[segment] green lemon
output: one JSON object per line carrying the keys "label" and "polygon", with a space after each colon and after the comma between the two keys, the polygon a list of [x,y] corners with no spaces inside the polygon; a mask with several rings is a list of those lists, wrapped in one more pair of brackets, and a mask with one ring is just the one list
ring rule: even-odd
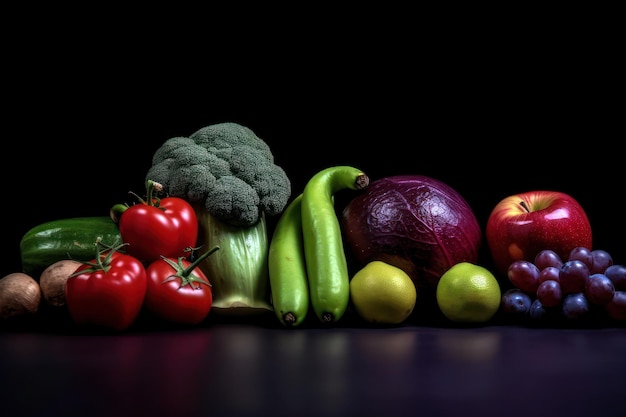
{"label": "green lemon", "polygon": [[498,310],[501,302],[501,291],[499,283],[493,274],[487,268],[468,262],[460,262],[448,269],[439,279],[436,289],[436,299],[441,312],[450,320],[455,322],[480,323],[490,320]]}
{"label": "green lemon", "polygon": [[350,296],[353,307],[358,315],[367,322],[375,324],[400,324],[408,318],[416,305],[417,293],[415,285],[407,273],[399,268],[381,261],[372,261],[355,273],[350,282]]}

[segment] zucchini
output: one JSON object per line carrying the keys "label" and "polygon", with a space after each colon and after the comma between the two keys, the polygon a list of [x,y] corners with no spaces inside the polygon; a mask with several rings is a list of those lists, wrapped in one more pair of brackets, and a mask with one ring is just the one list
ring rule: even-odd
{"label": "zucchini", "polygon": [[60,260],[69,259],[80,261],[89,261],[96,258],[96,242],[99,237],[104,245],[120,245],[122,241],[118,226],[110,217],[97,216],[95,217],[81,217],[61,219],[47,222],[34,227],[25,233],[20,242],[20,249],[22,268],[23,272],[33,277],[38,281],[41,274],[46,267]]}

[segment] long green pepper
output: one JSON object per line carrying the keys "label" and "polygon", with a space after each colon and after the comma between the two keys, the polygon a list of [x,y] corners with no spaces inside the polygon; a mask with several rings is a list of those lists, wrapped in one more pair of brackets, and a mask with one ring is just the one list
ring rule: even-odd
{"label": "long green pepper", "polygon": [[297,327],[304,321],[308,313],[310,303],[309,290],[304,251],[301,212],[301,206],[302,194],[299,194],[285,209],[276,225],[273,236],[270,242],[268,257],[269,275],[273,306],[275,314],[284,327]]}
{"label": "long green pepper", "polygon": [[315,174],[307,183],[302,194],[301,211],[304,248],[309,286],[311,304],[318,318],[324,323],[336,322],[344,315],[349,303],[349,274],[344,249],[340,225],[334,206],[334,194],[345,189],[360,190],[369,186],[369,178],[363,171],[351,166],[334,166],[322,170]]}

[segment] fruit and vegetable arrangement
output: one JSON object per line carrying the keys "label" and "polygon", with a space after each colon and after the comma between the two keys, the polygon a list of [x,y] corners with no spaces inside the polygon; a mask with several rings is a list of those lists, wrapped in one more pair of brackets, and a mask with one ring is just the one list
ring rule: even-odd
{"label": "fruit and vegetable arrangement", "polygon": [[[494,322],[530,325],[623,325],[626,321],[626,267],[601,248],[593,248],[591,225],[583,207],[573,197],[557,191],[535,191],[507,196],[492,209],[484,232],[468,202],[447,183],[418,173],[376,178],[351,165],[320,167],[301,190],[293,190],[288,174],[276,163],[270,147],[249,128],[235,123],[221,123],[202,128],[189,136],[167,139],[153,155],[142,193],[131,192],[134,201],[103,208],[103,216],[63,218],[33,226],[20,240],[22,269],[0,278],[0,324],[61,311],[75,326],[125,332],[144,314],[168,326],[197,326],[213,316],[241,320],[270,316],[278,326],[294,329],[309,323],[330,327],[353,316],[364,326],[392,326],[407,324],[416,314],[440,317],[445,324],[484,325]],[[494,266],[481,265],[479,255],[484,237]],[[268,226],[269,218],[277,219],[272,231]],[[339,195],[346,198],[346,204],[337,205]]]}

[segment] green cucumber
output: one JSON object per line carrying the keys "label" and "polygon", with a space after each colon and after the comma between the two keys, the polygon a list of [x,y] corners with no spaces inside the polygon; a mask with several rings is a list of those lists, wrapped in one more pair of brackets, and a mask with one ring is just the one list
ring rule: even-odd
{"label": "green cucumber", "polygon": [[98,216],[96,217],[81,217],[61,219],[47,222],[34,227],[25,233],[20,242],[20,248],[22,267],[23,272],[33,277],[38,281],[41,274],[46,267],[60,260],[69,259],[80,261],[88,261],[94,259],[96,255],[96,243],[99,238],[103,244],[111,246],[115,244],[120,245],[122,241],[118,226],[110,217]]}

